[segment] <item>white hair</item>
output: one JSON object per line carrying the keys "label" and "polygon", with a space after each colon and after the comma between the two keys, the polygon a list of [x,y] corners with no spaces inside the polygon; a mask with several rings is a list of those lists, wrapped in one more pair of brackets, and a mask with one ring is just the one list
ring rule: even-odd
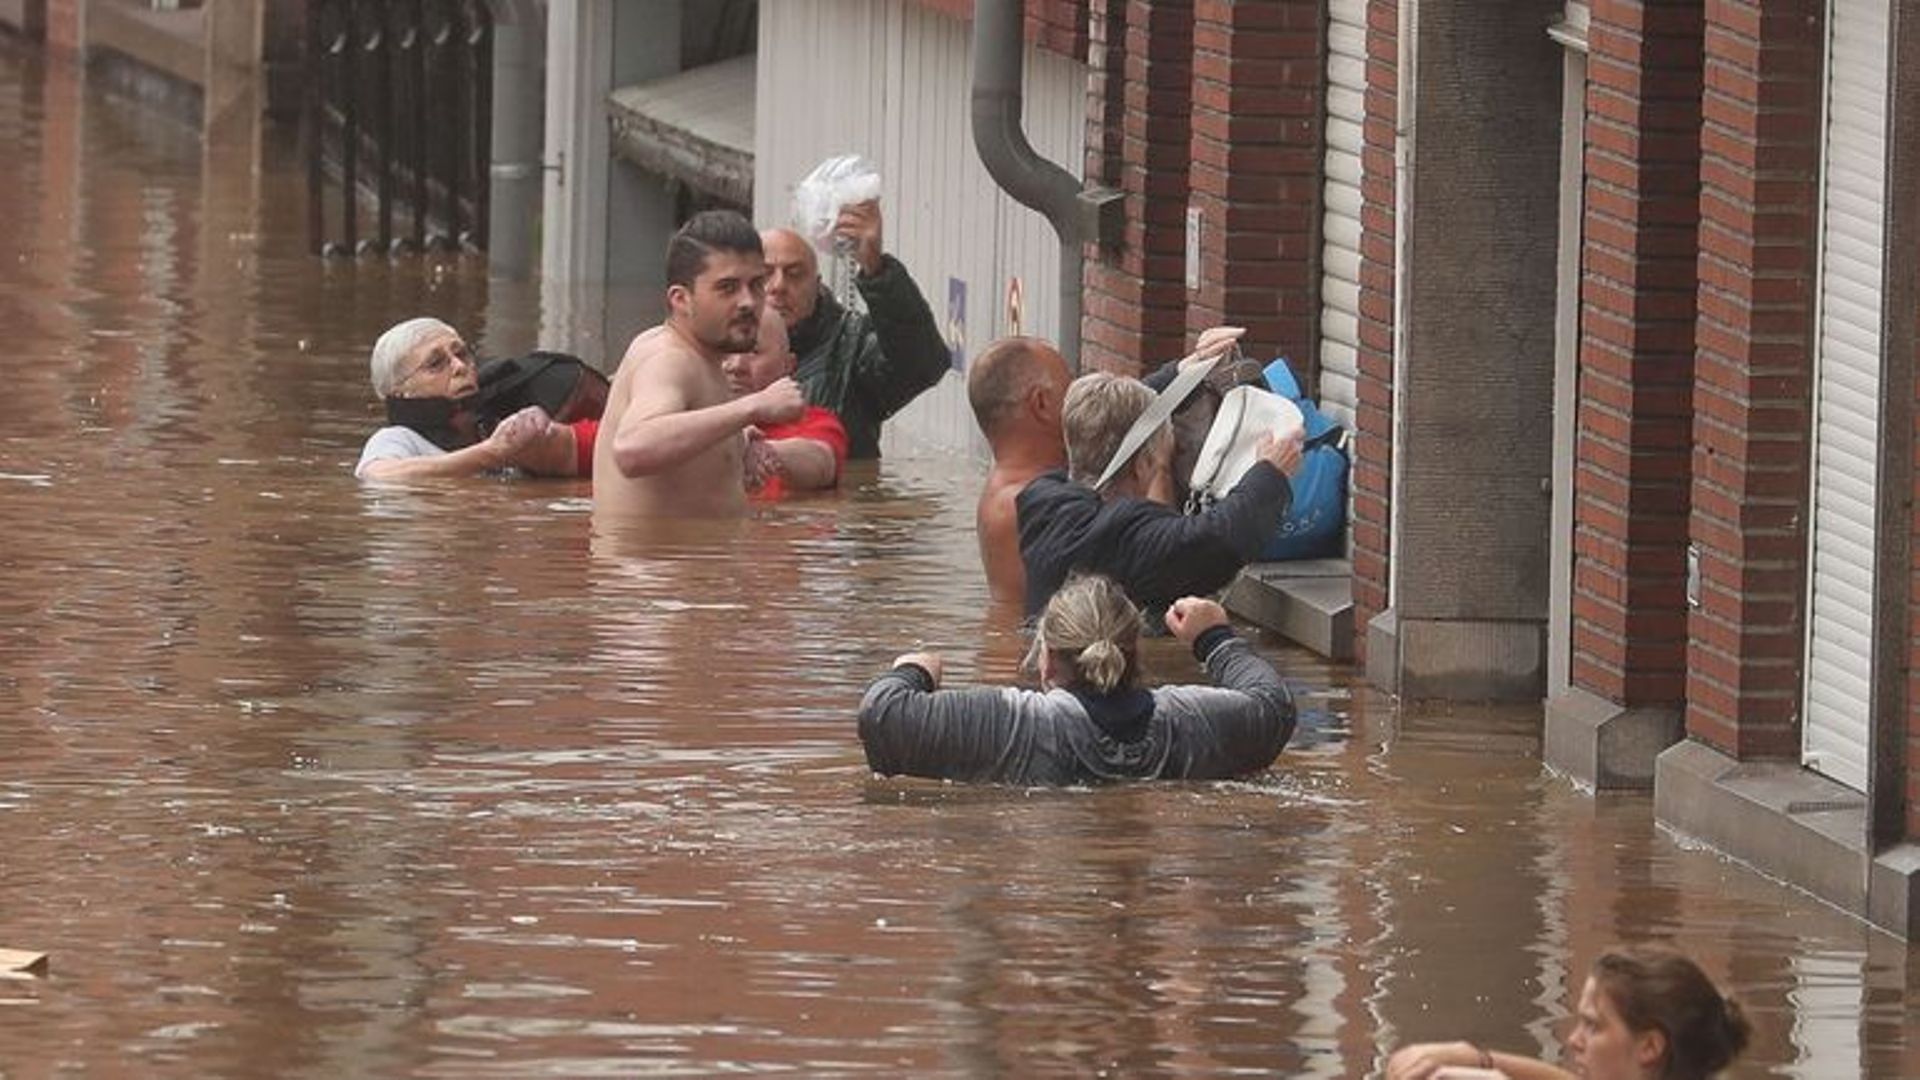
{"label": "white hair", "polygon": [[458,336],[453,328],[441,320],[429,317],[420,317],[404,321],[388,329],[375,341],[370,358],[370,377],[376,396],[383,398],[391,395],[402,363],[429,338],[442,334]]}

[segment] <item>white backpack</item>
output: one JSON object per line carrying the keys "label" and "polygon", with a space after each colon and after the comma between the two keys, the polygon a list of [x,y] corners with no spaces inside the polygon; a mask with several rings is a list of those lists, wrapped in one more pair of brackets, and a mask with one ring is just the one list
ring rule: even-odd
{"label": "white backpack", "polygon": [[1187,513],[1198,512],[1223,498],[1258,459],[1258,448],[1262,438],[1270,432],[1283,437],[1304,427],[1304,418],[1296,403],[1269,391],[1249,385],[1234,386],[1224,396],[1198,455],[1190,481]]}

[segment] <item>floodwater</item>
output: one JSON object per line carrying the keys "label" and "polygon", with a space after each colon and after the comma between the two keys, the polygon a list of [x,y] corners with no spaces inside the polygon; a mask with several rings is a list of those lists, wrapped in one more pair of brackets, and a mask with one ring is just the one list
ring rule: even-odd
{"label": "floodwater", "polygon": [[[48,975],[0,979],[0,1075],[523,1076],[553,1075],[1368,1076],[1398,1041],[1451,1036],[1556,1057],[1585,964],[1616,940],[1677,939],[1744,1000],[1759,1028],[1742,1076],[1920,1076],[1913,953],[1896,940],[1652,826],[1648,799],[1583,796],[1537,764],[1538,709],[1397,712],[1344,671],[1277,642],[1263,642],[1308,704],[1302,737],[1271,774],[1247,783],[1039,792],[875,780],[864,767],[851,716],[865,681],[894,655],[923,643],[947,653],[951,680],[1010,678],[1021,643],[1002,618],[987,615],[970,533],[974,463],[900,452],[832,498],[783,507],[736,526],[594,537],[584,484],[482,480],[429,491],[369,490],[349,473],[374,420],[362,358],[381,327],[424,310],[445,316],[495,351],[526,346],[530,318],[488,291],[483,266],[452,258],[323,264],[307,256],[296,145],[241,118],[200,133],[0,39],[0,324],[6,345],[0,496],[0,946],[50,952]],[[1149,661],[1168,677],[1190,677],[1192,661],[1156,642]]]}

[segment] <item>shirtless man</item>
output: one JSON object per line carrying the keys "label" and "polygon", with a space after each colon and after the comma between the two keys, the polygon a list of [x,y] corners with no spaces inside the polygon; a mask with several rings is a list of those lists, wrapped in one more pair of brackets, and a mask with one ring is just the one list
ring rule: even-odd
{"label": "shirtless man", "polygon": [[595,451],[594,496],[596,513],[617,517],[721,517],[742,515],[746,508],[743,457],[747,428],[788,422],[801,416],[805,403],[800,386],[790,377],[778,379],[758,392],[735,398],[722,369],[728,354],[754,350],[762,312],[767,274],[759,236],[747,219],[729,210],[696,214],[672,238],[667,251],[668,315],[663,325],[644,332],[632,341],[614,378]]}
{"label": "shirtless man", "polygon": [[1027,483],[1043,472],[1065,468],[1067,461],[1061,426],[1061,405],[1071,378],[1066,361],[1052,346],[1035,338],[1009,337],[991,344],[969,367],[967,383],[968,399],[994,460],[980,495],[976,512],[976,535],[992,599],[1019,604],[1024,598],[1025,576],[1019,548],[1015,498]]}

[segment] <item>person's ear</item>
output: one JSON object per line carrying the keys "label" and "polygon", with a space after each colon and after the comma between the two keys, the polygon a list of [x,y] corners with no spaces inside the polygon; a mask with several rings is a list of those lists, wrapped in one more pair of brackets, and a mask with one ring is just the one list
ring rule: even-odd
{"label": "person's ear", "polygon": [[1636,1034],[1635,1045],[1636,1063],[1649,1075],[1656,1075],[1668,1052],[1668,1040],[1665,1032],[1656,1027]]}
{"label": "person's ear", "polygon": [[681,284],[673,284],[668,287],[666,295],[669,307],[671,313],[681,318],[688,318],[691,312],[691,290]]}
{"label": "person's ear", "polygon": [[1058,406],[1050,387],[1043,383],[1034,383],[1028,387],[1023,396],[1023,402],[1030,415],[1043,423],[1057,414]]}

